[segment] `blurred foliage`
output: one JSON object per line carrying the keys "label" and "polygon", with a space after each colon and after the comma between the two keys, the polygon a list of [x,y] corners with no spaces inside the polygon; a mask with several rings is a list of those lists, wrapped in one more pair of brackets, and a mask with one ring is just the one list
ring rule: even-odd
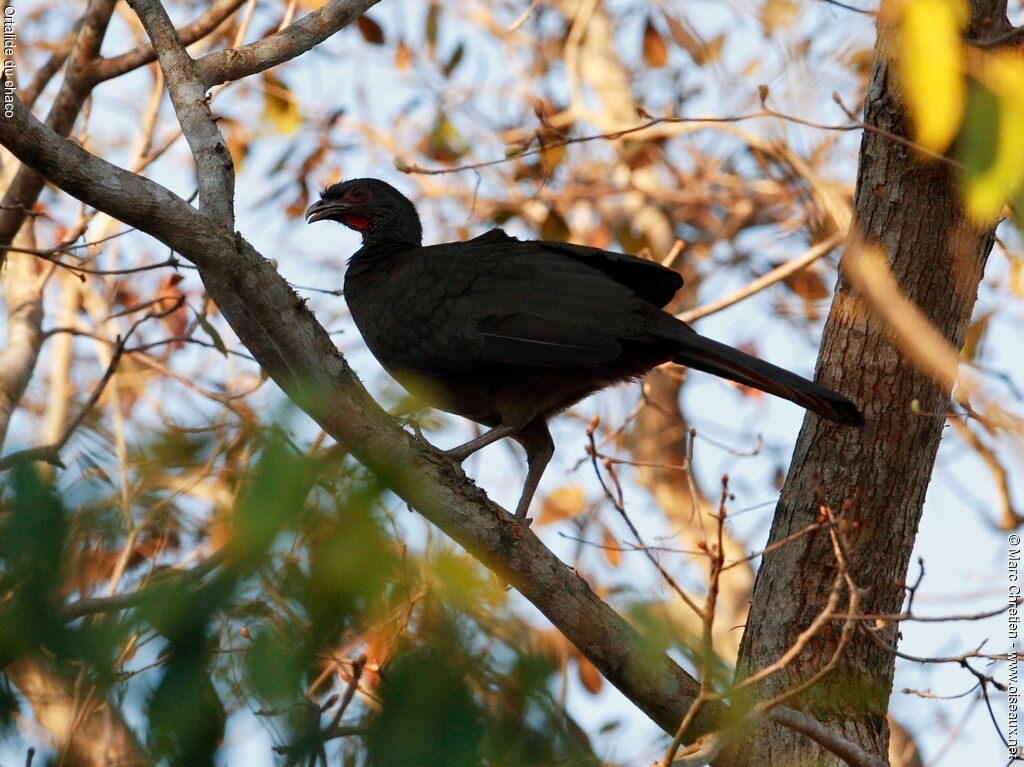
{"label": "blurred foliage", "polygon": [[969,16],[968,0],[906,0],[900,5],[898,60],[916,142],[933,153],[944,153],[957,138],[952,156],[960,162],[966,208],[981,224],[998,218],[1007,206],[1019,227],[1024,228],[1024,52],[1019,48],[981,48],[962,38]]}
{"label": "blurred foliage", "polygon": [[[254,431],[249,442],[250,460],[215,552],[212,538],[195,541],[199,552],[217,565],[189,570],[142,558],[124,574],[136,596],[129,609],[102,609],[77,621],[68,616],[83,595],[69,587],[69,510],[88,493],[80,486],[66,503],[35,468],[20,465],[13,470],[0,517],[0,658],[39,657],[70,662],[104,697],[141,700],[139,738],[156,764],[215,765],[229,715],[246,707],[264,721],[285,763],[300,764],[319,755],[369,765],[597,765],[589,743],[552,693],[560,658],[532,640],[530,633],[508,610],[508,594],[471,559],[442,545],[414,555],[389,533],[388,495],[346,459],[300,451],[281,428]],[[205,443],[179,434],[141,448],[158,470],[200,459]],[[7,727],[21,704],[9,686],[0,684],[0,723]]]}

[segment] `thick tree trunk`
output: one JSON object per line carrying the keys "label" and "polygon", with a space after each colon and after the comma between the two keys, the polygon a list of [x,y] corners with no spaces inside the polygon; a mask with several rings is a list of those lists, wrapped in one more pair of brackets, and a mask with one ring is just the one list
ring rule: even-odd
{"label": "thick tree trunk", "polygon": [[[841,276],[825,331],[817,368],[821,381],[862,405],[867,422],[863,431],[838,427],[812,415],[806,416],[771,530],[770,544],[816,521],[823,503],[843,520],[851,577],[863,591],[862,610],[871,613],[897,613],[904,599],[904,581],[951,394],[905,360],[894,344],[891,332]],[[995,231],[972,226],[962,210],[954,170],[948,163],[926,162],[905,146],[873,130],[864,131],[855,202],[855,236],[884,248],[901,289],[958,350],[961,346]],[[759,572],[737,672],[740,678],[778,659],[824,608],[838,566],[827,532],[798,539],[765,556]],[[838,668],[806,694],[789,702],[871,753],[885,758],[888,738],[886,717],[894,670],[894,656],[857,631]],[[800,735],[772,723],[715,761],[716,767],[767,765],[839,765],[843,762]],[[908,135],[904,112],[896,90],[892,55],[895,30],[880,22],[865,111],[866,124],[900,136]],[[762,699],[791,689],[827,663],[839,641],[841,623],[834,622],[819,633],[795,661],[757,687],[755,695]],[[982,36],[1005,20],[1005,0],[974,0],[971,34]],[[896,646],[898,626],[890,624],[876,633],[890,646]],[[919,401],[921,414],[911,412],[913,400]]]}

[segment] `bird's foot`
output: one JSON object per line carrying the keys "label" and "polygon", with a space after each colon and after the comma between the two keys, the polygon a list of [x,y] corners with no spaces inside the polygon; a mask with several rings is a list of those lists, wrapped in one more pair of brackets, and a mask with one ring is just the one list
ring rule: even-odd
{"label": "bird's foot", "polygon": [[519,508],[514,515],[515,524],[524,531],[530,527],[533,521],[533,519],[526,516],[528,511],[528,506]]}

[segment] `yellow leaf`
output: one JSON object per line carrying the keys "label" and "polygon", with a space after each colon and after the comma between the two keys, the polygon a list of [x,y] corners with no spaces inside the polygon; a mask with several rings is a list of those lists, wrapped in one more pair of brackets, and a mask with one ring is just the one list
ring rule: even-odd
{"label": "yellow leaf", "polygon": [[395,52],[395,66],[397,70],[404,71],[408,69],[413,61],[414,57],[412,50],[403,40],[399,40]]}
{"label": "yellow leaf", "polygon": [[563,143],[552,146],[545,146],[541,155],[543,162],[544,172],[549,174],[559,165],[566,155],[566,145]]}
{"label": "yellow leaf", "polygon": [[425,22],[425,35],[428,45],[429,53],[432,59],[435,55],[438,36],[438,30],[441,8],[439,2],[432,2],[428,11]]}
{"label": "yellow leaf", "polygon": [[540,233],[542,239],[548,241],[563,242],[570,239],[571,233],[565,220],[559,212],[554,208],[550,208],[546,217],[541,226]]}
{"label": "yellow leaf", "polygon": [[439,162],[454,163],[467,152],[469,148],[462,135],[444,112],[439,112],[435,123],[431,131],[419,144],[418,149],[427,156]]}
{"label": "yellow leaf", "polygon": [[964,112],[966,93],[963,71],[960,31],[966,19],[964,0],[907,0],[903,8],[899,42],[899,63],[903,93],[914,129],[915,142],[935,152],[943,152],[956,137]]}
{"label": "yellow leaf", "polygon": [[294,132],[302,123],[302,117],[297,100],[282,80],[268,71],[264,76],[264,119],[272,123],[277,131],[283,134]]}
{"label": "yellow leaf", "polygon": [[776,31],[792,26],[799,16],[800,5],[794,0],[767,0],[760,9],[760,20],[765,34],[771,37]]}
{"label": "yellow leaf", "polygon": [[1008,281],[1011,291],[1020,298],[1024,299],[1024,259],[1016,258],[1011,257]]}
{"label": "yellow leaf", "polygon": [[965,200],[968,212],[979,222],[988,222],[999,216],[1005,204],[1024,189],[1024,56],[1012,50],[1003,50],[986,57],[975,74],[979,80],[998,100],[997,136],[994,149],[994,159],[988,167],[967,177]]}

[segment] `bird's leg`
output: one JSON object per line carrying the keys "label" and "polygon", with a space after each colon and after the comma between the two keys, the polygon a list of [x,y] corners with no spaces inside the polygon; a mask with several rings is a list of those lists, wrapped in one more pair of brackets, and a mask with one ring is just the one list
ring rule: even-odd
{"label": "bird's leg", "polygon": [[460,463],[477,451],[499,440],[514,434],[517,430],[515,426],[505,425],[499,425],[490,429],[478,437],[460,446],[444,451],[446,455],[455,459]]}
{"label": "bird's leg", "polygon": [[526,516],[542,476],[554,452],[554,444],[546,423],[542,418],[537,418],[513,436],[526,450],[528,465],[528,471],[522,494],[515,513],[516,520],[521,524],[529,525],[530,521]]}

